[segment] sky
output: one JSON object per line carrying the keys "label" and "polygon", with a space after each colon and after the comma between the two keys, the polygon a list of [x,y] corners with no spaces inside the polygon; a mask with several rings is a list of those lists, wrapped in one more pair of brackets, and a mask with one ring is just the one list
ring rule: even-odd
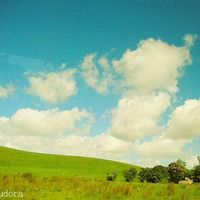
{"label": "sky", "polygon": [[180,158],[186,162],[189,169],[198,163],[197,157],[200,153],[200,31],[200,1],[194,1],[156,0],[134,1],[92,1],[88,0],[76,1],[13,1],[2,0],[0,6],[0,145],[23,150],[44,153],[93,157],[118,161],[148,167],[160,164],[165,165]]}

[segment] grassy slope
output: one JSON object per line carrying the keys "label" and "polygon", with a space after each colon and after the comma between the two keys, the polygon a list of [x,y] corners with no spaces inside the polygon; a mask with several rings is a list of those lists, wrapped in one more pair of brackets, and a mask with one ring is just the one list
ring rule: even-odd
{"label": "grassy slope", "polygon": [[[116,171],[118,175],[118,180],[122,180],[122,171],[129,168],[131,165],[118,162],[92,158],[72,156],[65,156],[46,154],[42,154],[22,151],[3,147],[0,146],[0,175],[3,174],[20,173],[29,172],[34,175],[43,176],[69,176],[84,177],[101,179],[105,179],[106,173],[112,171]],[[135,167],[138,169],[140,167]]]}

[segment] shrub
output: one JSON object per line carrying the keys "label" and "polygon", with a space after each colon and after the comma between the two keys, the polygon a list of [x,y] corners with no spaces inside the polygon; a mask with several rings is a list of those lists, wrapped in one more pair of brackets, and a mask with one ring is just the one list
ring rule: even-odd
{"label": "shrub", "polygon": [[132,182],[136,176],[137,174],[137,170],[134,168],[130,168],[129,170],[125,170],[123,173],[124,177],[126,182]]}
{"label": "shrub", "polygon": [[28,172],[29,173],[24,173],[22,174],[22,178],[27,178],[32,176],[32,174]]}
{"label": "shrub", "polygon": [[116,172],[110,172],[112,173],[107,173],[107,175],[106,180],[109,181],[115,181],[117,177],[117,176]]}

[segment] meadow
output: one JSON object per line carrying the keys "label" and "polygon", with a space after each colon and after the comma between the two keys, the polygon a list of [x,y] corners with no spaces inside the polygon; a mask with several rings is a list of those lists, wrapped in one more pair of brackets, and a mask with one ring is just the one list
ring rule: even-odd
{"label": "meadow", "polygon": [[[200,185],[198,184],[189,185],[171,184],[164,184],[142,183],[132,182],[134,183],[119,182],[121,181],[112,182],[101,180],[94,180],[81,178],[53,177],[49,178],[45,177],[26,176],[22,174],[16,174],[14,175],[6,175],[0,177],[0,191],[21,191],[23,194],[23,199],[29,200],[65,200],[70,199],[85,200],[89,199],[94,200],[121,199],[130,199],[134,200],[145,199],[152,200],[156,199],[163,200],[198,200],[200,195]],[[22,199],[21,197],[16,197],[13,199]],[[7,198],[1,198],[4,199],[9,199]]]}
{"label": "meadow", "polygon": [[[0,199],[15,199],[38,200],[65,200],[69,199],[88,200],[127,199],[138,200],[142,199],[155,200],[153,199],[166,200],[198,200],[200,196],[200,184],[187,185],[167,183],[144,183],[136,182],[128,183],[124,181],[123,175],[123,171],[130,167],[134,167],[139,171],[139,167],[117,162],[91,158],[42,154],[26,152],[3,147],[0,147]],[[117,181],[106,181],[106,173],[112,171],[116,171],[118,175]],[[6,192],[21,192],[23,197],[8,198],[3,195]]]}
{"label": "meadow", "polygon": [[[34,176],[45,177],[59,176],[66,177],[79,177],[90,178],[94,179],[105,180],[107,172],[115,171],[118,175],[118,180],[123,180],[122,171],[127,169],[133,165],[107,160],[84,157],[55,155],[35,153],[18,150],[12,149],[10,148],[0,147],[0,175],[9,174],[20,173],[24,173],[28,172],[34,175]],[[138,170],[139,170],[139,167],[133,166]]]}

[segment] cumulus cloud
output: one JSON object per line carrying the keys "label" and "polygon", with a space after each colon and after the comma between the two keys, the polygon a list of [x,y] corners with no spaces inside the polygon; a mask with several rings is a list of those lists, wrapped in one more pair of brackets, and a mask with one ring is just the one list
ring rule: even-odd
{"label": "cumulus cloud", "polygon": [[156,165],[160,165],[161,164],[166,166],[170,163],[176,161],[180,158],[186,161],[188,169],[189,168],[193,168],[193,167],[197,160],[197,156],[193,155],[193,153],[191,149],[190,149],[186,151],[184,149],[185,145],[190,143],[191,145],[192,141],[190,140],[182,139],[176,140],[168,138],[163,138],[162,136],[160,137],[155,137],[150,141],[145,141],[142,143],[136,142],[138,143],[133,144],[133,150],[135,154],[138,158],[135,164],[137,164],[140,166],[147,167],[152,167]]}
{"label": "cumulus cloud", "polygon": [[14,88],[12,84],[8,84],[6,87],[0,86],[0,99],[3,98],[1,99],[5,98],[9,97],[7,96],[13,93],[14,92]]}
{"label": "cumulus cloud", "polygon": [[186,167],[190,169],[192,169],[194,166],[199,164],[197,157],[199,155],[192,155],[187,159],[185,161],[186,163]]}
{"label": "cumulus cloud", "polygon": [[108,132],[116,137],[126,140],[131,140],[141,139],[144,135],[151,134],[155,134],[156,131],[158,131],[157,123],[159,122],[159,118],[162,113],[170,106],[170,96],[165,93],[158,93],[160,94],[143,95],[131,97],[123,97],[118,103],[118,107],[113,110],[112,114],[112,118],[111,127]]}
{"label": "cumulus cloud", "polygon": [[80,110],[78,108],[74,108],[71,110],[67,110],[61,111],[57,108],[55,109],[42,111],[30,109],[29,107],[25,109],[21,109],[16,112],[10,119],[6,118],[1,118],[0,123],[3,123],[1,127],[1,131],[12,133],[21,133],[29,135],[51,135],[76,134],[85,134],[89,133],[92,123],[94,119],[93,115],[85,110],[86,109]]}
{"label": "cumulus cloud", "polygon": [[191,141],[186,140],[181,140],[165,139],[157,137],[158,138],[155,138],[151,141],[146,141],[140,144],[139,143],[135,143],[133,148],[136,155],[143,157],[160,158],[160,159],[167,158],[174,158],[174,159],[178,158],[182,155],[184,154],[182,150],[185,144]]}
{"label": "cumulus cloud", "polygon": [[[101,134],[94,137],[86,136],[83,137],[79,136],[74,136],[68,137],[64,139],[60,138],[57,143],[55,147],[57,153],[63,153],[70,155],[77,155],[102,158],[117,160],[120,161],[125,155],[129,153],[131,145],[131,143],[123,141],[120,140],[114,137],[104,133]],[[62,150],[60,149],[64,149],[64,151]]]}
{"label": "cumulus cloud", "polygon": [[[102,57],[97,61],[93,60],[96,58],[97,54],[90,54],[86,56],[85,56],[82,63],[81,64],[82,72],[81,74],[83,78],[87,85],[96,90],[97,93],[103,94],[107,93],[109,88],[112,84],[113,83],[113,79],[111,70],[111,66],[110,66],[106,57]],[[100,68],[101,69],[98,69],[97,64],[99,64]]]}
{"label": "cumulus cloud", "polygon": [[[13,130],[8,132],[8,128],[6,133],[0,126],[0,145],[18,149],[43,153],[51,153],[64,155],[83,156],[100,158],[113,160],[120,161],[124,158],[124,156],[128,154],[131,148],[131,143],[119,140],[120,139],[115,138],[110,135],[103,133],[99,135],[95,136],[87,136],[73,135],[75,134],[69,135],[61,135],[58,137],[44,137],[41,135],[31,135],[25,134],[21,132],[14,132]],[[8,120],[3,119],[4,123]]]}
{"label": "cumulus cloud", "polygon": [[59,72],[43,73],[38,73],[37,75],[33,76],[27,76],[30,86],[26,91],[30,94],[38,96],[44,100],[45,101],[53,104],[57,104],[59,101],[63,102],[69,98],[71,96],[76,94],[77,92],[76,82],[74,78],[74,73],[75,75],[76,70],[72,69],[67,69],[69,70],[63,70]]}
{"label": "cumulus cloud", "polygon": [[170,116],[169,122],[168,122],[166,130],[165,137],[169,138],[178,139],[189,139],[200,136],[200,99],[197,100],[195,99],[191,100],[186,100],[183,105],[179,106],[174,110]]}
{"label": "cumulus cloud", "polygon": [[[183,67],[187,65],[192,63],[188,46],[178,47],[174,45],[171,45],[159,39],[157,40],[151,38],[149,39],[140,41],[136,50],[132,50],[128,49],[124,54],[120,60],[113,60],[112,63],[118,73],[122,75],[125,79],[123,84],[134,88],[135,92],[142,93],[150,93],[156,90],[165,90],[174,93],[178,92],[177,84],[177,80],[182,74]],[[190,36],[184,36],[188,39],[185,40],[189,42]]]}

